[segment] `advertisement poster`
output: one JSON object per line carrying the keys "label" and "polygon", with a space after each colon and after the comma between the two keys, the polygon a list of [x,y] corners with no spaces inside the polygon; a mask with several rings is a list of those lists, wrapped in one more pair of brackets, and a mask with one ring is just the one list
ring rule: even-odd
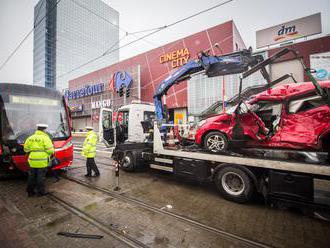
{"label": "advertisement poster", "polygon": [[321,81],[325,81],[330,80],[330,52],[326,52],[322,53],[314,54],[310,55],[311,68],[316,70],[316,73],[313,74],[316,79]]}

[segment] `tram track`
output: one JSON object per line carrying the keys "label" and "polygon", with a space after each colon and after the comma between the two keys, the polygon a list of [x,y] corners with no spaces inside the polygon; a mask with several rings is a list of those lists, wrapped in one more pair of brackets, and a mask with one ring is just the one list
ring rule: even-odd
{"label": "tram track", "polygon": [[63,207],[68,211],[82,219],[83,219],[99,229],[100,230],[106,234],[124,243],[130,247],[135,248],[147,248],[150,247],[146,245],[142,243],[142,242],[127,234],[126,234],[115,228],[107,225],[98,220],[89,214],[83,211],[57,196],[52,193],[49,193],[48,198],[57,203]]}
{"label": "tram track", "polygon": [[81,185],[91,189],[96,190],[103,193],[108,195],[113,198],[123,201],[148,210],[154,213],[161,214],[172,218],[178,221],[185,223],[189,225],[200,229],[214,234],[226,239],[230,241],[238,242],[245,245],[249,247],[261,247],[265,248],[272,247],[263,243],[257,242],[223,230],[207,225],[179,214],[167,211],[146,203],[145,203],[138,199],[120,194],[112,191],[105,188],[94,185],[83,180],[72,177],[71,176],[63,175],[62,177],[70,181]]}

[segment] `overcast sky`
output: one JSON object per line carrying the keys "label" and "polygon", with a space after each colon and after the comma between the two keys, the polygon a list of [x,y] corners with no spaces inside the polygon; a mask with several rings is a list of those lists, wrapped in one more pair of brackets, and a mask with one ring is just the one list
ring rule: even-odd
{"label": "overcast sky", "polygon": [[[233,0],[232,2],[191,19],[185,22],[164,30],[144,40],[120,50],[120,60],[125,59],[140,53],[189,35],[232,19],[235,23],[246,45],[255,48],[255,31],[318,12],[322,13],[322,35],[330,34],[330,0]],[[168,0],[164,1],[154,0],[103,0],[120,13],[120,26],[129,32],[133,32],[146,29],[163,26],[207,8],[215,5],[222,1],[210,0]],[[28,32],[33,28],[33,9],[38,0],[0,0],[0,66]],[[0,72],[0,82],[8,82],[31,83],[33,79],[33,35],[31,35],[7,64]],[[121,46],[137,37],[128,37],[122,40]],[[122,38],[123,33],[119,33]]]}

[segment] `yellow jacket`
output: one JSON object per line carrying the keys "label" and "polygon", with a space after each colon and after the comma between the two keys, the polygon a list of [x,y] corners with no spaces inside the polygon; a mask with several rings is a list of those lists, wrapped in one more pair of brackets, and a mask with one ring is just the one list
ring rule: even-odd
{"label": "yellow jacket", "polygon": [[49,160],[49,156],[55,152],[53,144],[51,140],[45,132],[38,130],[26,140],[24,146],[24,152],[29,153],[29,157],[28,161],[31,168],[44,168],[48,166]]}
{"label": "yellow jacket", "polygon": [[96,146],[98,138],[97,137],[96,133],[91,130],[87,132],[87,135],[83,145],[82,155],[85,157],[90,158],[94,158],[96,155]]}

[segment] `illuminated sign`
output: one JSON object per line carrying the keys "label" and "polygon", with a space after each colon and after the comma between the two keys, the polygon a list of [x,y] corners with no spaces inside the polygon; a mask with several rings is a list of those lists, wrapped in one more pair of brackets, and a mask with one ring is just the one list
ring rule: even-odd
{"label": "illuminated sign", "polygon": [[70,108],[69,106],[70,110],[72,113],[81,112],[83,111],[83,105],[82,104],[80,105],[70,106]]}
{"label": "illuminated sign", "polygon": [[98,84],[93,85],[89,86],[86,86],[80,89],[71,91],[69,90],[65,91],[64,95],[67,100],[68,98],[68,100],[80,98],[97,94],[102,92],[105,90],[104,83],[100,83]]}
{"label": "illuminated sign", "polygon": [[182,48],[184,49],[181,49],[164,54],[160,56],[159,61],[161,64],[169,62],[171,63],[172,68],[175,68],[183,65],[187,63],[190,56],[189,50],[186,48]]}
{"label": "illuminated sign", "polygon": [[43,105],[54,106],[58,106],[60,102],[57,100],[50,99],[46,98],[33,97],[23,96],[19,96],[11,95],[10,98],[10,102],[13,103],[19,104],[36,105]]}
{"label": "illuminated sign", "polygon": [[107,100],[96,101],[91,103],[92,110],[93,109],[98,109],[102,107],[110,107],[111,105],[111,99],[105,99]]}
{"label": "illuminated sign", "polygon": [[257,48],[258,48],[287,41],[320,33],[322,32],[321,25],[321,13],[316,14],[312,15],[281,24],[266,29],[260,30],[256,32],[256,38]]}
{"label": "illuminated sign", "polygon": [[122,71],[117,71],[119,72],[115,72],[109,84],[109,88],[111,91],[115,91],[114,90],[121,96],[123,96],[123,89],[126,88],[126,92],[127,98],[129,95],[129,91],[132,84],[133,80],[131,75],[125,71],[121,72]]}

